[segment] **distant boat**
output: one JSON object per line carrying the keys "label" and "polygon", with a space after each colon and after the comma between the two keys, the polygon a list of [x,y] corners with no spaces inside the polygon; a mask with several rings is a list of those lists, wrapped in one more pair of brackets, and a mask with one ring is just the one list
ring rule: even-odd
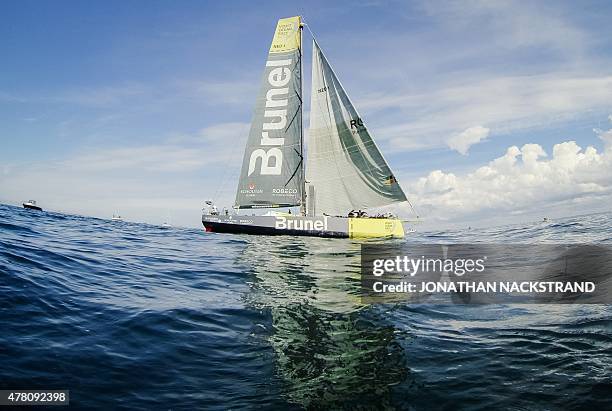
{"label": "distant boat", "polygon": [[544,217],[543,220],[543,222],[547,222],[550,220],[546,217]]}
{"label": "distant boat", "polygon": [[172,227],[172,226],[170,222],[171,221],[170,214],[168,211],[166,214],[166,217],[164,221],[161,225],[161,228],[168,229]]}
{"label": "distant boat", "polygon": [[43,210],[39,205],[38,207],[35,200],[28,200],[22,204],[24,208],[29,209],[40,211],[44,211]]}
{"label": "distant boat", "polygon": [[110,220],[115,221],[123,221],[122,217],[118,214],[113,214],[112,219]]}

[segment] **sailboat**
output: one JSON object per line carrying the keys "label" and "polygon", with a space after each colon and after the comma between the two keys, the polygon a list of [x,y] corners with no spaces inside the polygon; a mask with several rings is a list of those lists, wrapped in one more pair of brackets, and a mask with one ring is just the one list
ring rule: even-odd
{"label": "sailboat", "polygon": [[302,30],[304,26],[300,16],[279,19],[269,52],[245,150],[235,201],[234,209],[269,209],[300,207],[300,212],[295,214],[270,211],[264,215],[219,214],[209,207],[204,209],[202,221],[207,232],[356,238],[361,237],[404,237],[402,220],[392,217],[367,218],[363,210],[408,200],[313,35],[311,110],[307,159],[305,159],[303,127],[302,60]]}

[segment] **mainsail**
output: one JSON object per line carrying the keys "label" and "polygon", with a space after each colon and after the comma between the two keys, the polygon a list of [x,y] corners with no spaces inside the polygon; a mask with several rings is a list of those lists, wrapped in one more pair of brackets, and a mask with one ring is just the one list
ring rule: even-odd
{"label": "mainsail", "polygon": [[304,182],[302,136],[301,20],[299,16],[279,20],[269,53],[262,81],[262,86],[257,99],[246,147],[236,197],[235,208],[244,208],[293,206],[302,204]]}
{"label": "mainsail", "polygon": [[346,215],[349,211],[387,205],[406,200],[405,195],[377,147],[317,43],[313,39],[313,58],[310,126],[308,140],[307,180],[309,184],[309,192],[308,211],[309,215]]}

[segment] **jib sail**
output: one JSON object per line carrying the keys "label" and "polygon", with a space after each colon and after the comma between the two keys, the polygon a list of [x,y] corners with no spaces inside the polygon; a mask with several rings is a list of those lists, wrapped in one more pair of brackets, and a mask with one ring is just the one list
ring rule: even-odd
{"label": "jib sail", "polygon": [[309,186],[309,215],[315,209],[315,214],[346,215],[349,211],[387,205],[407,200],[401,188],[356,110],[316,42],[313,39],[313,57],[310,126],[308,140],[308,150],[307,179]]}

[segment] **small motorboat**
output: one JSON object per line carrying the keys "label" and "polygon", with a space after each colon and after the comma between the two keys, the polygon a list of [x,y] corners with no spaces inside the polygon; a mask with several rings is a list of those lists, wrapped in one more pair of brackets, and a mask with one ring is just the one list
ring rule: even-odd
{"label": "small motorboat", "polygon": [[39,211],[43,211],[43,209],[39,206],[37,205],[35,200],[29,200],[21,204],[25,207],[23,208],[30,209]]}

